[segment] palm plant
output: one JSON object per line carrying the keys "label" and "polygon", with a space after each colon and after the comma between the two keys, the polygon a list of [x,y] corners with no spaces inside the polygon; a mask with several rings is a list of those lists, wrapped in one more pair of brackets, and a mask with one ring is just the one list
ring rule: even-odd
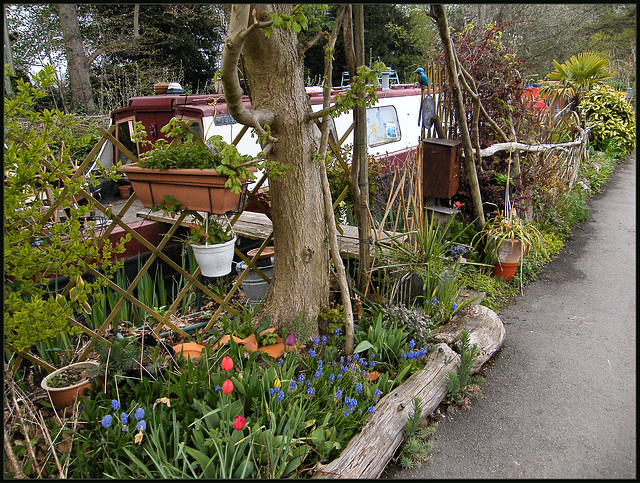
{"label": "palm plant", "polygon": [[573,56],[563,64],[553,61],[556,70],[546,75],[550,82],[544,83],[540,89],[540,93],[548,96],[552,102],[561,99],[567,100],[571,109],[575,110],[584,96],[594,85],[601,84],[613,76],[614,72],[607,72],[608,60],[593,52],[584,52]]}

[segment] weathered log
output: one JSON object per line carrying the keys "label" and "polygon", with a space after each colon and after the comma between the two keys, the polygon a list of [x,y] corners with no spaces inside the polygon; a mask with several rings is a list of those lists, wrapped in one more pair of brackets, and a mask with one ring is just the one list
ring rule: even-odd
{"label": "weathered log", "polygon": [[432,334],[437,342],[444,343],[454,347],[458,340],[462,330],[466,330],[469,335],[469,343],[477,345],[477,355],[471,373],[477,373],[483,364],[493,356],[503,345],[506,332],[503,323],[496,313],[486,306],[480,305],[472,305],[466,307],[453,317],[449,323],[433,330]]}
{"label": "weathered log", "polygon": [[424,369],[414,374],[403,384],[382,398],[376,406],[376,410],[363,427],[360,433],[354,436],[338,458],[326,465],[318,465],[313,478],[378,478],[403,440],[403,429],[410,415],[414,397],[420,397],[423,415],[429,415],[437,408],[447,394],[446,379],[449,371],[455,371],[459,364],[459,355],[445,344],[438,344],[428,357],[428,362]]}
{"label": "weathered log", "polygon": [[469,334],[470,344],[476,344],[478,355],[472,370],[473,374],[503,346],[505,335],[504,325],[495,312],[485,306],[473,305],[461,310],[449,323],[434,331],[436,339],[440,342],[428,356],[425,368],[411,376],[406,382],[385,396],[376,406],[375,412],[365,424],[360,432],[354,436],[339,457],[326,465],[316,465],[314,478],[378,478],[403,441],[403,429],[410,415],[413,399],[419,397],[421,404],[423,417],[430,416],[440,404],[447,394],[446,382],[449,371],[457,370],[460,358],[449,346],[456,343],[462,330],[466,330]]}

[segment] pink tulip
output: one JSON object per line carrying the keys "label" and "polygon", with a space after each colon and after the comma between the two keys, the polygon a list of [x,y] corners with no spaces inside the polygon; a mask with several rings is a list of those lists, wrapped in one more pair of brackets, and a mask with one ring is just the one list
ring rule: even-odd
{"label": "pink tulip", "polygon": [[229,356],[225,356],[222,361],[221,366],[221,367],[224,371],[228,371],[232,369],[233,369],[234,363],[233,365],[233,361]]}
{"label": "pink tulip", "polygon": [[294,333],[290,333],[285,340],[284,344],[287,346],[294,346],[296,342],[295,334]]}
{"label": "pink tulip", "polygon": [[239,415],[235,418],[233,425],[234,429],[240,431],[240,430],[244,429],[246,420],[243,416]]}
{"label": "pink tulip", "polygon": [[225,380],[223,384],[222,389],[224,394],[230,394],[233,390],[234,387],[232,381],[230,380]]}

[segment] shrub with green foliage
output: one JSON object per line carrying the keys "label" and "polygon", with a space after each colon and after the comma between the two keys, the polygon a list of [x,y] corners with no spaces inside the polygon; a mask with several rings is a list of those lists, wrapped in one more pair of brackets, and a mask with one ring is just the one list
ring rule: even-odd
{"label": "shrub with green foliage", "polygon": [[[59,334],[76,332],[77,328],[69,323],[70,319],[90,313],[89,301],[99,286],[104,285],[107,281],[93,281],[82,277],[89,269],[102,269],[108,277],[114,273],[118,265],[110,262],[112,253],[122,252],[128,237],[124,237],[115,247],[108,241],[101,247],[85,234],[91,223],[88,219],[92,203],[72,208],[72,202],[82,189],[88,189],[86,182],[76,174],[77,161],[66,147],[70,126],[76,124],[76,119],[57,110],[36,110],[36,102],[55,81],[53,69],[48,66],[34,76],[33,86],[18,78],[15,96],[4,98],[4,298],[4,324],[5,341],[18,350],[24,350],[39,342],[54,338]],[[63,200],[57,209],[66,208],[67,219],[59,224],[51,222],[55,211],[42,194],[48,188],[54,200]],[[49,279],[68,276],[73,286],[61,293],[47,287]],[[78,150],[79,144],[72,144]]]}
{"label": "shrub with green foliage", "polygon": [[585,116],[589,124],[592,128],[591,137],[594,147],[603,152],[608,143],[614,143],[626,153],[630,153],[635,145],[636,131],[635,113],[631,105],[625,101],[623,94],[617,92],[610,86],[598,86],[594,87],[583,99],[578,108],[579,113]]}

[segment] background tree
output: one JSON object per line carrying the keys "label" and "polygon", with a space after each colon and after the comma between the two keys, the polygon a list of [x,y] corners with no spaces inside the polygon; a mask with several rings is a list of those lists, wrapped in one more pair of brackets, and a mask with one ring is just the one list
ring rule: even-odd
{"label": "background tree", "polygon": [[[413,72],[417,66],[424,65],[425,61],[436,55],[433,42],[437,37],[437,32],[431,22],[427,22],[419,5],[371,4],[364,4],[365,65],[371,66],[380,60],[398,72],[401,82],[414,82]],[[309,31],[300,35],[303,42],[312,38],[313,27],[329,31],[339,5],[329,5],[326,15],[322,10],[309,6],[305,13],[314,12],[309,18]],[[310,79],[321,79],[324,54],[322,45],[316,44],[305,53],[305,76]],[[348,71],[348,65],[345,55],[344,41],[341,35],[337,40],[334,56],[334,66],[331,85],[340,85],[342,71]]]}
{"label": "background tree", "polygon": [[89,69],[89,60],[85,54],[80,31],[80,27],[78,19],[78,10],[76,4],[58,4],[57,8],[64,40],[67,60],[67,69],[71,93],[72,109],[84,111],[88,114],[92,114],[95,110],[94,106],[93,93],[90,80]]}
{"label": "background tree", "polygon": [[[487,4],[484,9],[485,21],[491,23],[514,22],[505,30],[502,40],[506,46],[514,51],[517,57],[527,59],[523,66],[527,70],[529,78],[536,81],[543,79],[546,74],[553,69],[553,60],[563,61],[585,50],[593,50],[610,59],[614,68],[618,69],[617,60],[626,67],[625,72],[620,77],[620,81],[635,82],[636,32],[636,5],[610,4],[579,4],[574,3],[556,4],[501,3],[499,4]],[[460,31],[468,24],[479,25],[479,12],[478,5],[460,5],[446,6],[450,24],[456,31]]]}

